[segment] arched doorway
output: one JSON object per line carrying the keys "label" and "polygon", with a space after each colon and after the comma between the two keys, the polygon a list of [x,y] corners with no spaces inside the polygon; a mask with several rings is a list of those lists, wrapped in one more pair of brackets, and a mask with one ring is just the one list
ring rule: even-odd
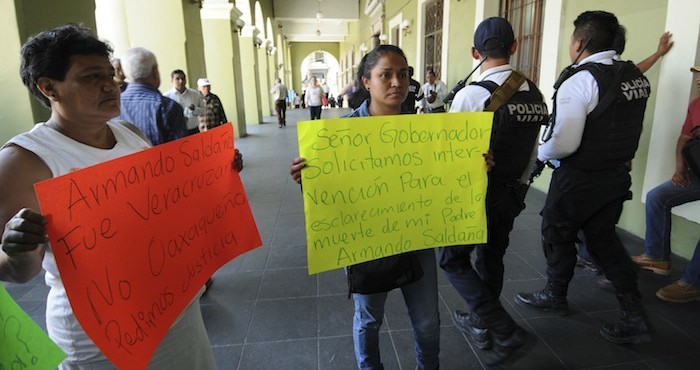
{"label": "arched doorway", "polygon": [[329,93],[337,96],[338,91],[343,87],[338,85],[340,85],[340,66],[338,60],[331,54],[322,50],[318,50],[307,55],[301,63],[300,76],[302,76],[302,87],[304,90],[309,82],[310,77],[315,76],[321,84],[325,82],[329,88]]}

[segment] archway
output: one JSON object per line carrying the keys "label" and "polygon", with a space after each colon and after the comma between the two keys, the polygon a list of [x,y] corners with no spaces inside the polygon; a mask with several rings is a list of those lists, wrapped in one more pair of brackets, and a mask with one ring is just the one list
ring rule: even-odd
{"label": "archway", "polygon": [[340,84],[340,66],[338,60],[331,54],[322,50],[318,50],[307,55],[301,63],[300,76],[303,76],[302,84],[304,91],[308,84],[310,77],[315,76],[320,83],[325,82],[329,88],[329,93],[337,96],[338,91],[343,87]]}

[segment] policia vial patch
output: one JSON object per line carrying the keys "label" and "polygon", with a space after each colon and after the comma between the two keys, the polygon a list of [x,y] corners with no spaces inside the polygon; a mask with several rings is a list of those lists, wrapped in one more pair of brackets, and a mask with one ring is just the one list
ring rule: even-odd
{"label": "policia vial patch", "polygon": [[523,103],[507,104],[508,114],[513,117],[518,122],[528,123],[535,122],[539,123],[548,121],[548,110],[546,104],[543,102],[534,102],[532,103]]}
{"label": "policia vial patch", "polygon": [[642,77],[638,77],[638,78],[631,80],[621,82],[620,88],[623,94],[628,101],[630,101],[644,98],[645,99],[649,97],[650,89],[650,83],[646,78]]}

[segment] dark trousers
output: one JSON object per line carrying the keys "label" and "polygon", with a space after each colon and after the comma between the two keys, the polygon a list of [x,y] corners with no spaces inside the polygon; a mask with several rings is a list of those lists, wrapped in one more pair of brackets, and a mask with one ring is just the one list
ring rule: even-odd
{"label": "dark trousers", "polygon": [[616,233],[616,226],[622,211],[622,207],[631,186],[631,181],[627,167],[623,165],[610,169],[595,171],[583,171],[564,165],[554,171],[544,208],[542,212],[542,225],[543,247],[548,266],[547,271],[549,282],[565,292],[574,274],[577,252],[575,246],[576,236],[579,230],[583,231],[588,251],[593,259],[603,270],[606,276],[613,284],[618,293],[623,294],[632,293],[639,296],[636,267]]}
{"label": "dark trousers", "polygon": [[322,106],[309,106],[310,114],[310,119],[312,120],[319,119],[321,118],[321,114]]}
{"label": "dark trousers", "polygon": [[281,126],[286,126],[286,101],[284,100],[276,100],[275,103],[275,108],[277,115],[278,120],[278,124]]}
{"label": "dark trousers", "polygon": [[428,112],[431,113],[446,113],[445,106],[441,106],[439,107],[433,108]]}
{"label": "dark trousers", "polygon": [[[487,214],[488,240],[487,244],[470,247],[440,247],[438,253],[440,265],[452,285],[468,304],[471,310],[488,323],[490,317],[503,318],[504,312],[499,300],[503,284],[503,276],[504,272],[503,257],[509,243],[509,234],[513,227],[514,220],[522,209],[522,203],[514,189],[501,184],[495,183],[489,185],[487,192]],[[477,251],[477,257],[473,268],[471,264],[470,257],[473,250]]]}

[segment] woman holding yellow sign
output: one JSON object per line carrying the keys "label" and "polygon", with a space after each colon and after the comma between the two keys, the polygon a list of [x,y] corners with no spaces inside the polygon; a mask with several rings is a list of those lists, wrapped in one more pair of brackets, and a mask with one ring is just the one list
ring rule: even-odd
{"label": "woman holding yellow sign", "polygon": [[[351,275],[361,267],[364,269],[363,274],[381,273],[381,271],[367,271],[367,269],[383,269],[385,265],[383,261],[410,260],[421,267],[415,269],[421,272],[396,284],[401,289],[414,331],[416,360],[420,369],[437,369],[439,365],[439,323],[436,261],[433,248],[408,253],[409,257],[389,257],[368,263],[352,266],[348,270]],[[346,117],[359,117],[401,114],[401,104],[405,100],[409,85],[408,64],[402,49],[392,45],[380,45],[362,58],[358,70],[357,80],[362,82],[361,86],[369,92],[369,98],[359,107]],[[359,369],[382,369],[379,351],[379,330],[381,326],[388,290],[381,288],[373,289],[379,293],[368,293],[361,289],[352,289],[353,278],[350,282],[355,308],[353,330],[355,356]],[[301,171],[306,165],[304,158],[295,158],[290,167],[290,174],[296,182],[301,183]]]}

